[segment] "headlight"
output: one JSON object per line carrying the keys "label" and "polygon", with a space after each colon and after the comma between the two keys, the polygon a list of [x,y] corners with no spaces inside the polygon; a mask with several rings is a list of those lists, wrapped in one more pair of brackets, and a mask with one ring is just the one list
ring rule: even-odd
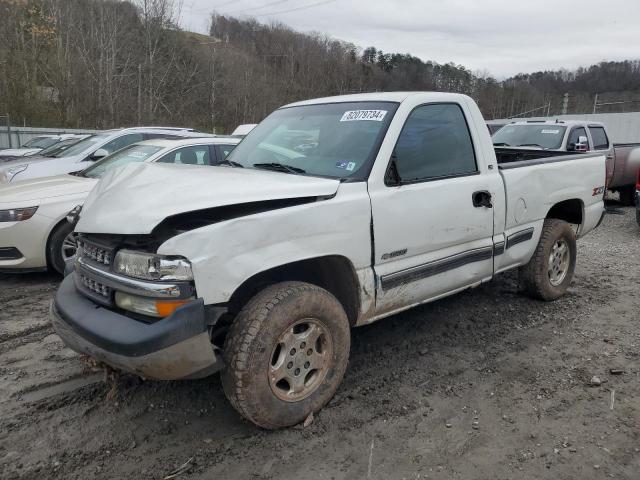
{"label": "headlight", "polygon": [[22,172],[27,169],[29,165],[27,164],[23,164],[4,169],[4,174],[3,176],[5,180],[5,182],[10,182],[13,178],[17,174]]}
{"label": "headlight", "polygon": [[38,208],[37,206],[35,207],[21,208],[4,210],[0,210],[0,222],[11,222],[22,221],[30,219],[35,213]]}
{"label": "headlight", "polygon": [[167,280],[174,281],[189,281],[193,280],[193,276],[190,262],[183,258],[177,257],[171,257],[127,250],[121,250],[115,255],[114,268],[115,272],[131,277],[141,279],[159,281]]}
{"label": "headlight", "polygon": [[78,205],[75,207],[67,214],[66,219],[68,222],[74,224],[74,225],[78,222],[82,208],[82,205]]}

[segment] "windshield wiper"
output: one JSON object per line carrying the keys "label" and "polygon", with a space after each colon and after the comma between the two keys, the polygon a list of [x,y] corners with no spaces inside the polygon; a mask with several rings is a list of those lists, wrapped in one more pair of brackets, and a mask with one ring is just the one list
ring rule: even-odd
{"label": "windshield wiper", "polygon": [[290,173],[306,173],[306,171],[300,168],[284,164],[274,162],[272,163],[257,163],[252,166],[259,168],[270,170],[285,172]]}
{"label": "windshield wiper", "polygon": [[516,145],[519,147],[523,147],[530,146],[542,148],[544,149],[545,148],[540,145],[535,143],[527,143],[523,144]]}
{"label": "windshield wiper", "polygon": [[220,165],[228,165],[233,167],[244,168],[244,165],[234,161],[226,159],[223,160],[217,163]]}
{"label": "windshield wiper", "polygon": [[507,143],[503,142],[496,142],[498,143],[493,143],[493,146],[511,146]]}

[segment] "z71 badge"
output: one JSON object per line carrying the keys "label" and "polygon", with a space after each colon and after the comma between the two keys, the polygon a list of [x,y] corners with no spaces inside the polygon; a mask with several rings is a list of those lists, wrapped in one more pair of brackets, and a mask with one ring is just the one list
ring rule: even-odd
{"label": "z71 badge", "polygon": [[606,187],[602,186],[600,187],[596,187],[593,189],[593,193],[592,196],[596,196],[604,194],[606,189],[604,188]]}

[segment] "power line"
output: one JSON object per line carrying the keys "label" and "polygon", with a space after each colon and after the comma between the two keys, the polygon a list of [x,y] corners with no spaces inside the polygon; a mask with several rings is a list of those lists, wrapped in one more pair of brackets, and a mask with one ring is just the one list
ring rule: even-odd
{"label": "power line", "polygon": [[245,13],[244,12],[255,10],[258,10],[287,2],[291,0],[278,0],[276,1],[265,4],[261,6],[253,7],[246,8],[238,10],[234,10],[227,12],[224,13],[225,15],[228,14]]}
{"label": "power line", "polygon": [[243,1],[241,0],[230,0],[217,5],[194,8],[193,6],[189,7],[188,7],[190,11],[195,12],[202,12],[207,10],[212,12],[219,8],[225,7],[225,6],[237,3],[239,1]]}
{"label": "power line", "polygon": [[256,14],[256,16],[266,16],[283,14],[307,9],[326,4],[331,3],[337,0],[325,0],[323,1],[304,6],[294,8],[286,10],[283,10],[275,12],[264,13]]}

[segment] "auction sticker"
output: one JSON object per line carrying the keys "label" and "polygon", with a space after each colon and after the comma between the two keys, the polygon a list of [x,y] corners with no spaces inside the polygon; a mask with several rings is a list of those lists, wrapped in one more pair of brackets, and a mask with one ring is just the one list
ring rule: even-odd
{"label": "auction sticker", "polygon": [[383,110],[356,110],[354,111],[346,111],[340,120],[340,122],[359,121],[383,121],[386,115],[387,111]]}
{"label": "auction sticker", "polygon": [[543,134],[559,134],[560,132],[560,130],[558,129],[544,129],[540,132]]}

